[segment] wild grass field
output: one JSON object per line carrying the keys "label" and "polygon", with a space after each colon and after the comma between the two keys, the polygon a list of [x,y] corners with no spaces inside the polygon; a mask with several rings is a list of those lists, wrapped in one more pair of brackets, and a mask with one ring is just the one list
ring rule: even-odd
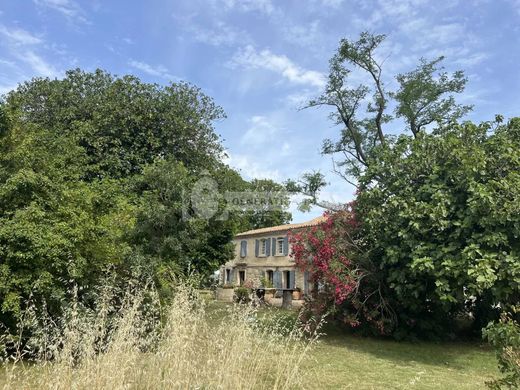
{"label": "wild grass field", "polygon": [[57,340],[52,338],[52,332],[47,329],[49,346],[40,345],[40,353],[52,354],[52,360],[42,358],[30,363],[5,364],[0,375],[0,388],[7,389],[267,389],[472,389],[486,388],[484,382],[498,374],[494,353],[486,346],[476,343],[411,343],[352,336],[327,325],[321,329],[322,334],[318,340],[303,338],[301,332],[290,329],[298,314],[273,308],[257,310],[194,297],[191,291],[180,290],[164,315],[160,330],[154,326],[159,323],[151,316],[143,317],[137,309],[142,307],[143,299],[138,297],[128,302],[110,324],[100,316],[69,317],[69,321]]}

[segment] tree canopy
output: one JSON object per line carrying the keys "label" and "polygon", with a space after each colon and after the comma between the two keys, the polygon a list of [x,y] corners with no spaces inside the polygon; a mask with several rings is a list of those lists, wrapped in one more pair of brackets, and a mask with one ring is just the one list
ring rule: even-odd
{"label": "tree canopy", "polygon": [[206,175],[216,182],[215,192],[264,190],[277,192],[282,186],[269,180],[246,181],[235,171],[222,162],[224,150],[213,124],[225,117],[224,111],[197,87],[183,82],[162,86],[144,83],[134,76],[117,77],[101,70],[90,73],[76,69],[67,72],[63,79],[34,78],[9,93],[0,102],[0,321],[12,328],[28,300],[47,305],[50,314],[57,314],[67,294],[75,288],[85,300],[96,284],[103,282],[107,272],[115,272],[121,281],[137,271],[151,276],[166,297],[172,278],[192,272],[207,276],[231,257],[230,240],[239,231],[287,221],[291,216],[283,210],[272,216],[264,210],[252,211],[236,209],[220,218],[226,206],[220,197],[216,218],[198,217],[190,196],[193,187]]}
{"label": "tree canopy", "polygon": [[[442,57],[429,61],[422,59],[415,70],[395,76],[399,89],[387,92],[383,76],[383,63],[376,52],[386,36],[362,33],[357,41],[343,39],[331,60],[328,82],[323,93],[308,103],[308,107],[325,106],[333,108],[330,117],[340,130],[339,140],[324,140],[322,153],[335,156],[335,168],[338,174],[357,188],[355,200],[347,205],[329,205],[319,200],[319,192],[326,184],[320,172],[308,173],[298,181],[290,181],[286,184],[308,196],[301,206],[319,205],[337,213],[327,225],[294,240],[296,261],[324,286],[314,306],[330,309],[348,324],[363,324],[365,329],[401,337],[445,337],[454,334],[462,317],[471,323],[472,330],[479,331],[490,321],[497,319],[500,311],[506,311],[520,300],[520,219],[519,173],[520,169],[519,118],[513,119],[505,125],[499,114],[494,121],[477,124],[459,121],[473,107],[456,103],[455,94],[463,91],[467,80],[462,71],[446,73],[441,66]],[[353,70],[362,71],[370,82],[356,86],[348,79]],[[396,118],[404,120],[403,131],[397,135],[388,133],[387,124]],[[387,112],[391,101],[395,109],[393,113]]]}

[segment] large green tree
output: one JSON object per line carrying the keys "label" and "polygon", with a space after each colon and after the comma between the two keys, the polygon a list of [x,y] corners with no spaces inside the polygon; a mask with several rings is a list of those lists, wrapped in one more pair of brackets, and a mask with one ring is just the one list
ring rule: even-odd
{"label": "large green tree", "polygon": [[465,313],[471,313],[475,329],[479,330],[491,320],[496,319],[499,308],[506,308],[520,299],[520,120],[516,119],[493,130],[488,123],[477,125],[469,123],[447,127],[441,133],[421,134],[416,137],[400,136],[393,147],[380,151],[377,162],[371,165],[360,179],[360,190],[356,200],[355,210],[362,227],[359,233],[366,243],[372,259],[379,267],[379,275],[390,289],[395,312],[399,314],[400,328],[413,330],[419,335],[429,332],[443,333],[453,328],[454,320]]}
{"label": "large green tree", "polygon": [[213,126],[214,121],[224,118],[224,111],[198,88],[187,83],[173,83],[166,86],[144,83],[134,76],[116,77],[100,69],[91,73],[76,69],[67,72],[63,79],[36,78],[23,84],[8,94],[5,103],[6,109],[23,113],[20,120],[58,133],[71,135],[86,152],[88,168],[85,174],[87,179],[107,177],[120,178],[141,172],[144,165],[152,163],[157,157],[169,157],[182,162],[188,167],[212,166],[219,158],[223,150]]}
{"label": "large green tree", "polygon": [[40,305],[45,300],[50,313],[56,313],[72,286],[91,286],[109,266],[121,264],[129,250],[123,239],[123,232],[132,222],[132,206],[122,194],[119,184],[109,179],[97,181],[89,184],[79,179],[84,173],[86,156],[82,148],[72,140],[32,125],[29,131],[25,125],[21,127],[17,118],[12,118],[11,125],[0,138],[0,317],[6,325],[12,326],[29,298]]}
{"label": "large green tree", "polygon": [[[463,92],[467,80],[461,70],[449,75],[441,66],[444,56],[430,61],[422,59],[415,70],[394,76],[399,89],[392,91],[387,91],[383,69],[384,60],[377,51],[387,36],[362,32],[358,40],[342,39],[336,52],[330,60],[328,80],[322,94],[308,102],[307,107],[331,107],[330,118],[340,129],[340,137],[336,139],[326,139],[322,146],[322,154],[335,156],[335,170],[346,180],[355,184],[357,179],[370,164],[374,151],[391,143],[394,137],[384,128],[388,123],[397,118],[402,118],[411,132],[415,136],[433,126],[442,127],[459,119],[472,108],[455,103],[454,93]],[[322,186],[312,187],[312,180],[319,183],[320,173],[313,176],[307,175],[305,182],[311,184],[307,189],[318,191]],[[369,81],[359,84],[352,79],[353,71],[364,75],[363,79]],[[388,111],[391,103],[395,107],[394,116]]]}
{"label": "large green tree", "polygon": [[[518,175],[519,167],[518,118],[502,126],[500,116],[496,122],[477,125],[457,122],[473,107],[457,104],[455,94],[462,92],[467,81],[462,70],[447,74],[441,66],[442,57],[430,61],[422,60],[416,69],[396,76],[397,90],[388,91],[378,50],[386,36],[362,33],[358,40],[343,39],[331,60],[328,82],[323,93],[309,102],[308,107],[332,107],[330,117],[341,131],[338,140],[324,140],[322,153],[334,156],[337,173],[357,188],[356,200],[350,207],[358,227],[352,238],[355,243],[345,255],[371,275],[359,282],[370,280],[378,294],[370,294],[370,302],[380,294],[380,302],[392,312],[392,332],[397,336],[447,335],[453,328],[455,319],[464,316],[472,317],[474,329],[479,329],[500,310],[519,300],[520,277],[518,266],[520,262],[518,209],[520,202]],[[305,175],[299,182],[289,182],[289,187],[308,195],[303,208],[313,204],[333,208],[319,201],[319,193],[325,184],[320,172]],[[388,131],[388,123],[397,118],[404,120],[403,132],[397,135]],[[368,82],[359,86],[351,82],[352,71],[364,73]],[[369,297],[358,297],[350,301],[365,302]]]}
{"label": "large green tree", "polygon": [[[276,190],[280,185],[269,181],[247,182],[236,172],[222,163],[223,148],[212,124],[225,116],[223,110],[197,88],[187,83],[174,83],[164,86],[144,83],[134,76],[117,77],[100,70],[90,73],[76,69],[68,72],[63,79],[36,78],[21,85],[0,101],[0,321],[12,327],[30,296],[39,303],[45,301],[52,315],[58,312],[69,291],[77,287],[82,298],[89,299],[89,293],[104,277],[109,270],[116,271],[120,281],[137,271],[152,276],[166,294],[172,277],[192,272],[207,276],[231,256],[230,241],[236,232],[288,220],[285,212],[271,215],[264,210],[253,212],[238,209],[226,214],[223,193],[227,191]],[[217,183],[212,195],[217,195],[217,214],[208,216],[199,212],[209,204],[194,202],[193,189],[206,176]]]}

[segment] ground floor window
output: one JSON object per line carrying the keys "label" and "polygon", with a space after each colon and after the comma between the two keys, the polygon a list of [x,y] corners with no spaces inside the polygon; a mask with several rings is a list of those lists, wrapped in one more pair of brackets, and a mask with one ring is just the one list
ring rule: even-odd
{"label": "ground floor window", "polygon": [[230,269],[226,269],[225,272],[225,281],[226,283],[230,283],[231,281],[231,271]]}
{"label": "ground floor window", "polygon": [[244,284],[245,280],[245,270],[240,270],[239,273],[239,284],[242,285]]}
{"label": "ground floor window", "polygon": [[267,280],[270,286],[274,286],[274,272],[273,270],[269,270],[266,272],[267,276]]}

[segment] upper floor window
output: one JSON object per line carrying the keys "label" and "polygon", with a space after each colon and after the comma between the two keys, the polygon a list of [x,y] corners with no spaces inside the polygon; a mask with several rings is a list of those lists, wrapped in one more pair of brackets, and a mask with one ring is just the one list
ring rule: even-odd
{"label": "upper floor window", "polygon": [[266,256],[267,254],[267,241],[266,239],[262,239],[261,241],[260,239],[260,249],[259,254],[262,256]]}
{"label": "upper floor window", "polygon": [[242,258],[247,256],[247,242],[246,240],[242,240],[240,243],[240,257],[242,257]]}
{"label": "upper floor window", "polygon": [[258,257],[267,257],[271,256],[271,239],[269,238],[263,238],[261,239],[256,239],[255,242],[255,256]]}
{"label": "upper floor window", "polygon": [[284,238],[282,237],[278,237],[276,241],[276,255],[283,255],[284,253]]}

